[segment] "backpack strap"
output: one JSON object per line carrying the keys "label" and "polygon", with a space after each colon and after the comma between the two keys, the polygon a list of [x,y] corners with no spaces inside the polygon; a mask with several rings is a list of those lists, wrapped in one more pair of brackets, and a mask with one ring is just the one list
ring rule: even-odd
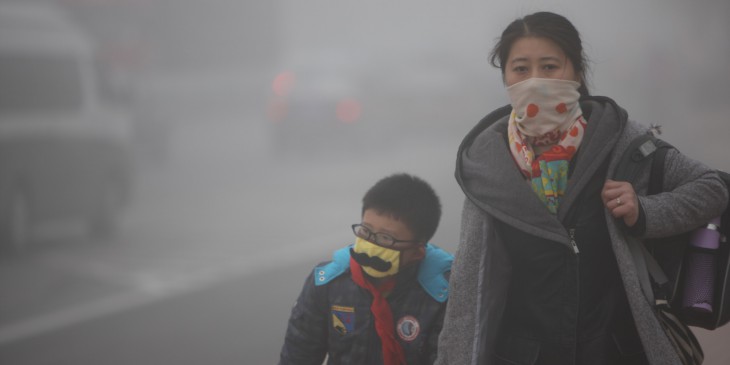
{"label": "backpack strap", "polygon": [[[631,142],[619,160],[614,176],[615,180],[626,181],[634,184],[640,172],[648,168],[650,169],[650,176],[648,194],[652,195],[662,192],[663,186],[664,165],[667,151],[674,146],[648,133],[637,137]],[[638,269],[640,283],[645,295],[650,302],[658,304],[666,304],[668,297],[668,279],[662,268],[640,240],[629,238],[627,240],[631,254]]]}
{"label": "backpack strap", "polygon": [[649,182],[648,195],[652,195],[660,193],[663,191],[664,169],[666,155],[669,149],[674,147],[670,144],[660,139],[654,138],[654,143],[656,148],[652,162]]}
{"label": "backpack strap", "polygon": [[620,158],[614,173],[614,179],[620,181],[627,181],[633,184],[640,172],[645,169],[651,161],[650,157],[657,149],[654,141],[654,137],[648,134],[644,134],[639,136],[632,140]]}

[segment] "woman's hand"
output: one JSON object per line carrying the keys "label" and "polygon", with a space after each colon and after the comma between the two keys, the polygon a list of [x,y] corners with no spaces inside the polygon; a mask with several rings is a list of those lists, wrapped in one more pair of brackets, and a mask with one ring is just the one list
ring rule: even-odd
{"label": "woman's hand", "polygon": [[620,181],[616,181],[608,179],[604,185],[601,195],[604,205],[611,213],[614,218],[623,218],[624,222],[628,227],[632,227],[637,222],[639,215],[639,204],[638,199],[631,183]]}

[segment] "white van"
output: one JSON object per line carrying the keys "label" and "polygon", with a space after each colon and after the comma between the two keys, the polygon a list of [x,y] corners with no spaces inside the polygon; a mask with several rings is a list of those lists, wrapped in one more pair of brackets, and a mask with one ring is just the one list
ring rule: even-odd
{"label": "white van", "polygon": [[47,4],[0,3],[0,250],[14,252],[21,250],[30,241],[35,229],[46,223],[84,219],[89,224],[90,232],[103,236],[112,234],[118,214],[129,194],[132,173],[127,142],[127,124],[123,115],[116,114],[102,108],[98,100],[92,43],[59,9]]}

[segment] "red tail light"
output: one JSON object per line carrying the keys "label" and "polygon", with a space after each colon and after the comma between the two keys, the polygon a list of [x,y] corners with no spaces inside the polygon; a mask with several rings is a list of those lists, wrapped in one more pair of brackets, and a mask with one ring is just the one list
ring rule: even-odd
{"label": "red tail light", "polygon": [[355,123],[360,117],[362,112],[362,108],[360,103],[356,100],[352,99],[345,99],[340,101],[337,105],[336,112],[338,120],[344,123]]}
{"label": "red tail light", "polygon": [[294,73],[289,71],[285,71],[278,74],[274,79],[272,85],[272,89],[276,96],[282,97],[287,96],[294,86],[296,81],[296,77]]}

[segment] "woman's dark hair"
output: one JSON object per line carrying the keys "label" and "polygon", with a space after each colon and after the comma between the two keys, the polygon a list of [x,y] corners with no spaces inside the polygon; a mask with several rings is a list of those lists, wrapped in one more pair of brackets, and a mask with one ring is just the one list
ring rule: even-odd
{"label": "woman's dark hair", "polygon": [[369,209],[373,209],[380,214],[387,214],[398,220],[402,221],[412,232],[417,240],[427,242],[433,237],[438,226],[441,214],[441,205],[438,197],[429,184],[417,177],[401,173],[383,178],[367,191],[363,198],[362,214]]}
{"label": "woman's dark hair", "polygon": [[492,50],[489,59],[491,65],[501,69],[504,77],[505,71],[505,65],[514,42],[521,38],[530,36],[546,38],[557,44],[563,51],[571,62],[576,72],[580,77],[581,85],[578,90],[582,96],[589,95],[586,83],[587,59],[584,53],[579,33],[570,21],[561,15],[549,12],[537,12],[516,20],[509,24]]}

